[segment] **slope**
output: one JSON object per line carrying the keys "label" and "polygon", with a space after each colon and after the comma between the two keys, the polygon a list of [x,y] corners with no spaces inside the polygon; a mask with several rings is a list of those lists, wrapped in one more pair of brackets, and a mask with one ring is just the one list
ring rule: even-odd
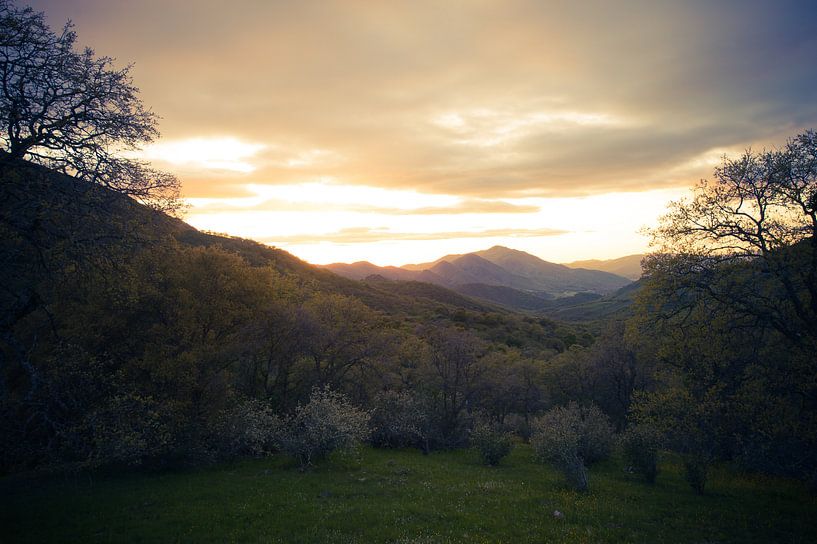
{"label": "slope", "polygon": [[3,240],[0,264],[0,280],[6,288],[0,301],[6,309],[23,305],[37,275],[41,278],[60,262],[108,252],[124,254],[152,246],[173,242],[191,246],[218,246],[240,255],[252,266],[269,266],[280,273],[297,278],[298,282],[315,290],[336,293],[357,298],[373,309],[393,314],[422,314],[449,307],[453,310],[460,308],[476,311],[496,311],[496,306],[484,304],[450,291],[439,289],[416,296],[378,287],[373,284],[351,280],[309,264],[282,250],[249,240],[199,231],[181,220],[144,206],[124,195],[24,161],[4,165],[0,171],[0,234]]}
{"label": "slope", "polygon": [[639,279],[642,273],[641,266],[641,260],[646,256],[643,254],[635,254],[614,259],[606,260],[599,260],[595,259],[570,262],[564,265],[573,268],[580,268],[603,271],[625,277],[634,281]]}

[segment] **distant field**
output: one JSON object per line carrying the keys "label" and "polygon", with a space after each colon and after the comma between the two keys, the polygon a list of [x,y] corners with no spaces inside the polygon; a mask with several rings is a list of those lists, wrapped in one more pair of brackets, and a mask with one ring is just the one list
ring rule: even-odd
{"label": "distant field", "polygon": [[[359,459],[337,458],[303,474],[288,461],[279,457],[193,471],[111,477],[73,477],[41,482],[7,479],[0,483],[0,542],[423,542],[646,542],[720,543],[817,542],[817,499],[800,484],[787,480],[736,475],[722,467],[714,473],[708,496],[696,497],[680,476],[679,466],[672,460],[664,463],[656,485],[652,487],[625,473],[619,460],[592,467],[589,494],[578,494],[565,488],[558,474],[532,462],[529,447],[521,446],[498,468],[481,467],[472,451],[458,451],[422,456],[419,452],[365,449]],[[555,509],[565,514],[561,520],[552,515]]]}

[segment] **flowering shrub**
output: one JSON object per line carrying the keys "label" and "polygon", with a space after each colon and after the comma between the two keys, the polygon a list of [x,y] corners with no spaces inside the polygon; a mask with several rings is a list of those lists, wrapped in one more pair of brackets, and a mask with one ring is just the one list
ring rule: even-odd
{"label": "flowering shrub", "polygon": [[312,390],[308,404],[297,406],[293,414],[280,420],[276,434],[276,445],[284,452],[298,459],[302,468],[306,468],[335,450],[351,450],[368,437],[370,433],[368,426],[370,416],[368,412],[356,408],[341,394],[327,388],[321,389]]}
{"label": "flowering shrub", "polygon": [[587,490],[588,484],[586,465],[609,457],[612,446],[613,432],[608,419],[594,406],[582,407],[572,403],[565,407],[553,408],[535,421],[532,426],[531,444],[538,460],[552,465],[564,474],[571,486],[580,491]]}

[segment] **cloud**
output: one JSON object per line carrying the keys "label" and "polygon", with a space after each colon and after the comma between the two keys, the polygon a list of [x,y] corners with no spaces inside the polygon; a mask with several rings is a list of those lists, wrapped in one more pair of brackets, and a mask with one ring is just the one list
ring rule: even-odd
{"label": "cloud", "polygon": [[370,228],[362,227],[344,229],[334,232],[322,234],[302,234],[273,237],[265,237],[261,241],[273,244],[296,244],[332,242],[344,244],[353,244],[386,241],[409,241],[426,240],[424,241],[476,238],[531,238],[562,235],[567,233],[567,231],[546,228],[538,229],[495,229],[475,231],[441,232],[397,232],[384,228]]}
{"label": "cloud", "polygon": [[[679,185],[710,174],[709,165],[701,165],[684,180],[663,175],[712,149],[778,143],[802,128],[817,125],[817,72],[810,68],[817,53],[817,12],[805,1],[720,3],[702,2],[594,2],[575,6],[560,2],[486,0],[467,4],[328,2],[198,2],[196,11],[180,0],[132,2],[33,0],[56,24],[70,17],[76,22],[81,41],[136,65],[134,74],[147,104],[163,116],[162,131],[172,141],[206,134],[233,134],[238,140],[266,145],[262,156],[223,161],[211,157],[209,164],[246,172],[258,183],[293,183],[295,169],[356,184],[493,198],[519,194],[572,195]],[[246,183],[237,177],[213,179],[209,191],[225,193],[224,185]],[[209,188],[194,183],[195,196],[205,196]]]}
{"label": "cloud", "polygon": [[[248,189],[249,196],[187,198],[186,202],[192,206],[195,212],[211,214],[224,212],[247,211],[273,211],[278,210],[310,212],[340,211],[353,213],[407,216],[414,215],[424,216],[435,215],[491,214],[528,214],[540,212],[541,207],[535,204],[513,203],[500,200],[480,199],[467,199],[457,200],[454,196],[450,203],[434,206],[406,204],[403,208],[390,207],[388,201],[383,205],[376,202],[369,203],[352,199],[333,198],[337,193],[322,194],[321,189],[324,185],[308,184],[292,191],[291,186],[286,186],[284,193],[289,192],[298,198],[291,200],[279,197],[270,198]],[[354,193],[357,188],[349,187],[350,192]],[[446,195],[427,195],[433,198]],[[282,187],[270,187],[274,190]]]}

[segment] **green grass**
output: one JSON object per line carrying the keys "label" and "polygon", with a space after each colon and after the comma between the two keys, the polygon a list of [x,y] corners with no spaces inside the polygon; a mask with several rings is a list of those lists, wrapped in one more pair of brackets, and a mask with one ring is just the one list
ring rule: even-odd
{"label": "green grass", "polygon": [[[664,462],[656,485],[651,486],[624,472],[619,461],[609,461],[590,469],[590,493],[578,494],[566,488],[557,473],[532,462],[529,447],[520,446],[497,468],[481,466],[472,451],[454,451],[423,456],[415,451],[363,449],[360,459],[335,458],[303,474],[288,460],[278,457],[192,471],[89,478],[85,476],[43,481],[8,479],[0,483],[0,542],[509,542],[677,542],[690,543],[801,542],[817,542],[817,501],[798,483],[781,479],[741,476],[721,467],[712,475],[707,496],[695,496],[683,480],[677,461]],[[564,513],[563,520],[553,517],[554,509]]]}

